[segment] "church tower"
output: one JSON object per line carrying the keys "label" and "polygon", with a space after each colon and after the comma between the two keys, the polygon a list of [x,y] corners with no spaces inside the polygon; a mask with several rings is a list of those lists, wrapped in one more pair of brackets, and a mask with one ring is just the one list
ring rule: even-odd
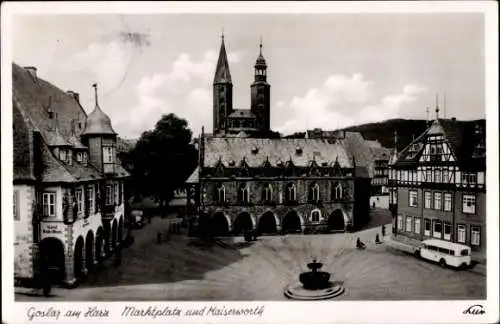
{"label": "church tower", "polygon": [[217,65],[213,82],[213,133],[216,134],[226,133],[228,126],[228,117],[233,111],[232,92],[233,88],[226,51],[224,41],[224,35],[222,35],[222,41]]}
{"label": "church tower", "polygon": [[267,82],[267,65],[262,53],[262,40],[259,46],[260,46],[260,53],[257,59],[254,67],[255,69],[254,81],[251,86],[251,111],[255,114],[257,123],[256,126],[261,132],[266,132],[270,131],[270,86]]}

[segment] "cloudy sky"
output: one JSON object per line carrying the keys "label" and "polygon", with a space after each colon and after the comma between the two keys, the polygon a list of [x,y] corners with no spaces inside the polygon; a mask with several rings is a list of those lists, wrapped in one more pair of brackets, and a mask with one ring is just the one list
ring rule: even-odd
{"label": "cloudy sky", "polygon": [[425,119],[428,106],[433,117],[437,93],[443,115],[446,92],[446,116],[461,119],[485,118],[484,18],[482,14],[436,14],[240,14],[76,15],[17,16],[13,21],[13,59],[16,64],[36,66],[40,76],[64,90],[73,90],[80,93],[82,105],[89,112],[94,108],[92,83],[99,82],[100,106],[111,116],[115,130],[123,137],[132,138],[153,127],[162,114],[171,112],[187,120],[196,135],[204,124],[208,132],[212,126],[212,81],[220,43],[220,33],[224,30],[234,88],[234,108],[250,108],[250,85],[253,78],[253,65],[258,55],[259,39],[263,38],[263,52],[268,64],[268,80],[271,85],[271,124],[273,129],[285,133],[318,127],[329,129],[397,117]]}

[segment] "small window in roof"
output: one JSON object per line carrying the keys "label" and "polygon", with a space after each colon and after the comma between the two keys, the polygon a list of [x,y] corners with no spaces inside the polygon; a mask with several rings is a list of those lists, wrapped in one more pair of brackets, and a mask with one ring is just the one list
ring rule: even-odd
{"label": "small window in roof", "polygon": [[49,119],[53,119],[54,117],[54,112],[50,110],[48,112]]}
{"label": "small window in roof", "polygon": [[303,152],[301,147],[297,146],[296,149],[296,154],[302,154],[302,152]]}
{"label": "small window in roof", "polygon": [[325,167],[329,164],[326,162],[322,162],[321,165]]}
{"label": "small window in roof", "polygon": [[257,154],[259,150],[255,145],[252,149],[252,153],[255,154]]}
{"label": "small window in roof", "polygon": [[235,161],[234,160],[230,160],[229,163],[230,166],[234,166],[235,165]]}

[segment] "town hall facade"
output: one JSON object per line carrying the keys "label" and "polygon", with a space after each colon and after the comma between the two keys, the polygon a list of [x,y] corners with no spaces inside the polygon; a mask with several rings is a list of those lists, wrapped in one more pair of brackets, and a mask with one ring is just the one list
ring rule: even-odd
{"label": "town hall facade", "polygon": [[267,64],[262,53],[262,43],[254,68],[254,81],[250,88],[251,98],[250,109],[234,109],[232,102],[232,92],[233,86],[223,37],[213,83],[213,134],[202,133],[199,140],[199,166],[187,181],[188,187],[187,208],[191,232],[209,234],[215,236],[238,235],[246,231],[256,230],[259,234],[294,233],[307,233],[341,231],[362,226],[368,221],[369,212],[370,181],[366,166],[355,153],[350,151],[345,138],[309,138],[295,139],[274,137],[270,125],[270,85],[267,79]]}

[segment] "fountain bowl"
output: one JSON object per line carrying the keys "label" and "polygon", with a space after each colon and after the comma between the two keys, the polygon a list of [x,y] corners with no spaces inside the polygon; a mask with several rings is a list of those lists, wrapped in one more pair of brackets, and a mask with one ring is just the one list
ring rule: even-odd
{"label": "fountain bowl", "polygon": [[329,281],[330,277],[330,273],[321,271],[316,272],[304,272],[299,275],[299,280],[302,284],[304,289],[308,290],[312,290],[325,289],[329,287],[330,283]]}

